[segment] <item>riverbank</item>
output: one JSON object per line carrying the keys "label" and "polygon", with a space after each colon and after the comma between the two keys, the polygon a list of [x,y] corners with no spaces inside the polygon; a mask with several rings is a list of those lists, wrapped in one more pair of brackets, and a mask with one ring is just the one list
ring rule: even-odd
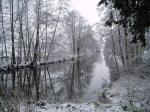
{"label": "riverbank", "polygon": [[118,112],[116,111],[120,112],[124,112],[122,110],[119,106],[110,104],[100,104],[93,101],[93,102],[86,103],[80,104],[67,103],[63,104],[54,104],[40,103],[36,104],[34,111],[35,112]]}

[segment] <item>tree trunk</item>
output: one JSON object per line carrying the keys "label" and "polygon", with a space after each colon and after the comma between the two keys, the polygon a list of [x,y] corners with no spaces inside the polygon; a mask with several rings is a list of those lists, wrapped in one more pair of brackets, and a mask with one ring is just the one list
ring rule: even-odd
{"label": "tree trunk", "polygon": [[113,53],[114,59],[116,66],[116,70],[117,68],[118,76],[120,74],[118,65],[116,57],[115,46],[113,34],[112,29],[111,27],[111,36],[113,48]]}
{"label": "tree trunk", "polygon": [[15,47],[14,34],[14,25],[13,21],[14,17],[14,12],[13,14],[14,9],[13,5],[14,1],[12,0],[11,1],[10,5],[11,7],[11,14],[10,12],[11,20],[11,33],[12,47],[12,65],[16,64],[15,53]]}
{"label": "tree trunk", "polygon": [[[120,27],[118,23],[117,27],[118,25],[118,29],[119,39],[119,43],[120,53],[123,65],[125,65],[124,59],[123,52],[121,44],[121,36]],[[116,16],[118,22],[118,16],[116,11]]]}
{"label": "tree trunk", "polygon": [[62,1],[61,3],[59,13],[57,19],[54,30],[51,42],[50,41],[50,46],[48,51],[47,60],[49,59],[49,56],[52,49],[52,46],[54,42],[57,31],[57,29],[60,17],[62,9]]}
{"label": "tree trunk", "polygon": [[128,71],[130,68],[129,59],[128,46],[128,39],[127,28],[126,25],[124,29],[125,35],[125,51],[126,63],[126,67]]}
{"label": "tree trunk", "polygon": [[[0,11],[1,19],[0,17],[2,24],[1,22],[2,26],[2,31],[3,35],[2,42],[4,45],[5,50],[6,60],[8,61],[7,55],[7,51],[6,40],[4,26],[3,13],[2,1],[3,0],[0,0]],[[3,47],[3,46],[2,45],[2,47]]]}
{"label": "tree trunk", "polygon": [[39,53],[38,55],[39,47],[39,38],[40,26],[40,22],[39,24],[40,20],[40,0],[38,0],[36,8],[37,12],[37,28],[36,37],[36,41],[34,50],[33,63],[33,64],[37,64]]}

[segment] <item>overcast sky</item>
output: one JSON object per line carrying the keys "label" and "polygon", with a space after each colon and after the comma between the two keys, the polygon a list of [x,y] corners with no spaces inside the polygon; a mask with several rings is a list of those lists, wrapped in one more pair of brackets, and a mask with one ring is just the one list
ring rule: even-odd
{"label": "overcast sky", "polygon": [[99,0],[71,0],[72,2],[71,3],[74,8],[81,13],[82,16],[85,17],[86,21],[87,19],[89,23],[92,24],[98,21],[98,15],[96,9],[97,5]]}

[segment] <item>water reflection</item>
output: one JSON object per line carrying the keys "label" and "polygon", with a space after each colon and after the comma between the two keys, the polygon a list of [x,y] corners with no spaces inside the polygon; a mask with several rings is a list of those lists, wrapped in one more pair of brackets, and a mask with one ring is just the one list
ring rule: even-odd
{"label": "water reflection", "polygon": [[11,102],[9,110],[11,110],[13,106],[13,108],[18,111],[23,110],[24,112],[28,112],[33,108],[32,105],[33,104],[37,101],[42,100],[46,100],[50,103],[76,102],[87,102],[91,100],[98,100],[98,96],[100,95],[102,91],[110,82],[109,70],[106,66],[105,61],[101,61],[104,60],[98,57],[101,57],[97,55],[91,57],[79,59],[73,62],[62,63],[48,66],[38,67],[37,67],[33,69],[26,69],[17,71],[13,71],[10,73],[1,74],[1,76],[0,91],[4,91],[0,94],[0,99],[5,100],[8,102]]}
{"label": "water reflection", "polygon": [[93,100],[98,102],[99,100],[99,96],[100,98],[101,94],[103,94],[105,88],[107,88],[110,84],[110,75],[108,67],[107,68],[103,55],[101,58],[100,55],[96,63],[94,63],[92,73],[91,72],[92,77],[89,87],[87,89],[86,94],[84,94],[84,100],[87,101],[91,101]]}

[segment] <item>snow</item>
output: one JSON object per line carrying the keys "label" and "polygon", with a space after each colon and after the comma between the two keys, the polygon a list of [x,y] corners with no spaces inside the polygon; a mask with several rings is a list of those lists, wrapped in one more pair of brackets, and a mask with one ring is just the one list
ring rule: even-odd
{"label": "snow", "polygon": [[45,101],[42,101],[38,102],[35,106],[34,111],[37,112],[118,112],[116,111],[121,112],[123,112],[120,106],[108,104],[107,106],[107,104],[103,105],[104,104],[99,104],[95,102],[94,101],[86,104],[87,103],[79,104],[70,103],[58,104],[49,104]]}
{"label": "snow", "polygon": [[84,112],[82,111],[89,112],[94,112],[95,111],[93,107],[92,109],[90,106],[90,109],[88,105],[83,105],[69,104],[60,104],[62,105],[59,104],[55,105],[57,104],[53,104],[49,105],[51,104],[46,104],[45,106],[41,107],[36,107],[35,110],[37,112],[50,112],[48,111],[55,112]]}
{"label": "snow", "polygon": [[[150,98],[150,93],[149,95],[150,89],[150,77],[145,78],[141,78],[141,77],[134,73],[130,72],[131,73],[122,73],[122,76],[115,82],[111,85],[111,88],[108,88],[105,93],[106,98],[111,102],[111,103],[116,104],[128,105],[130,101],[133,102],[134,106],[136,106],[138,108],[146,109],[150,110],[150,102],[149,104]],[[137,70],[136,73],[138,72]]]}

